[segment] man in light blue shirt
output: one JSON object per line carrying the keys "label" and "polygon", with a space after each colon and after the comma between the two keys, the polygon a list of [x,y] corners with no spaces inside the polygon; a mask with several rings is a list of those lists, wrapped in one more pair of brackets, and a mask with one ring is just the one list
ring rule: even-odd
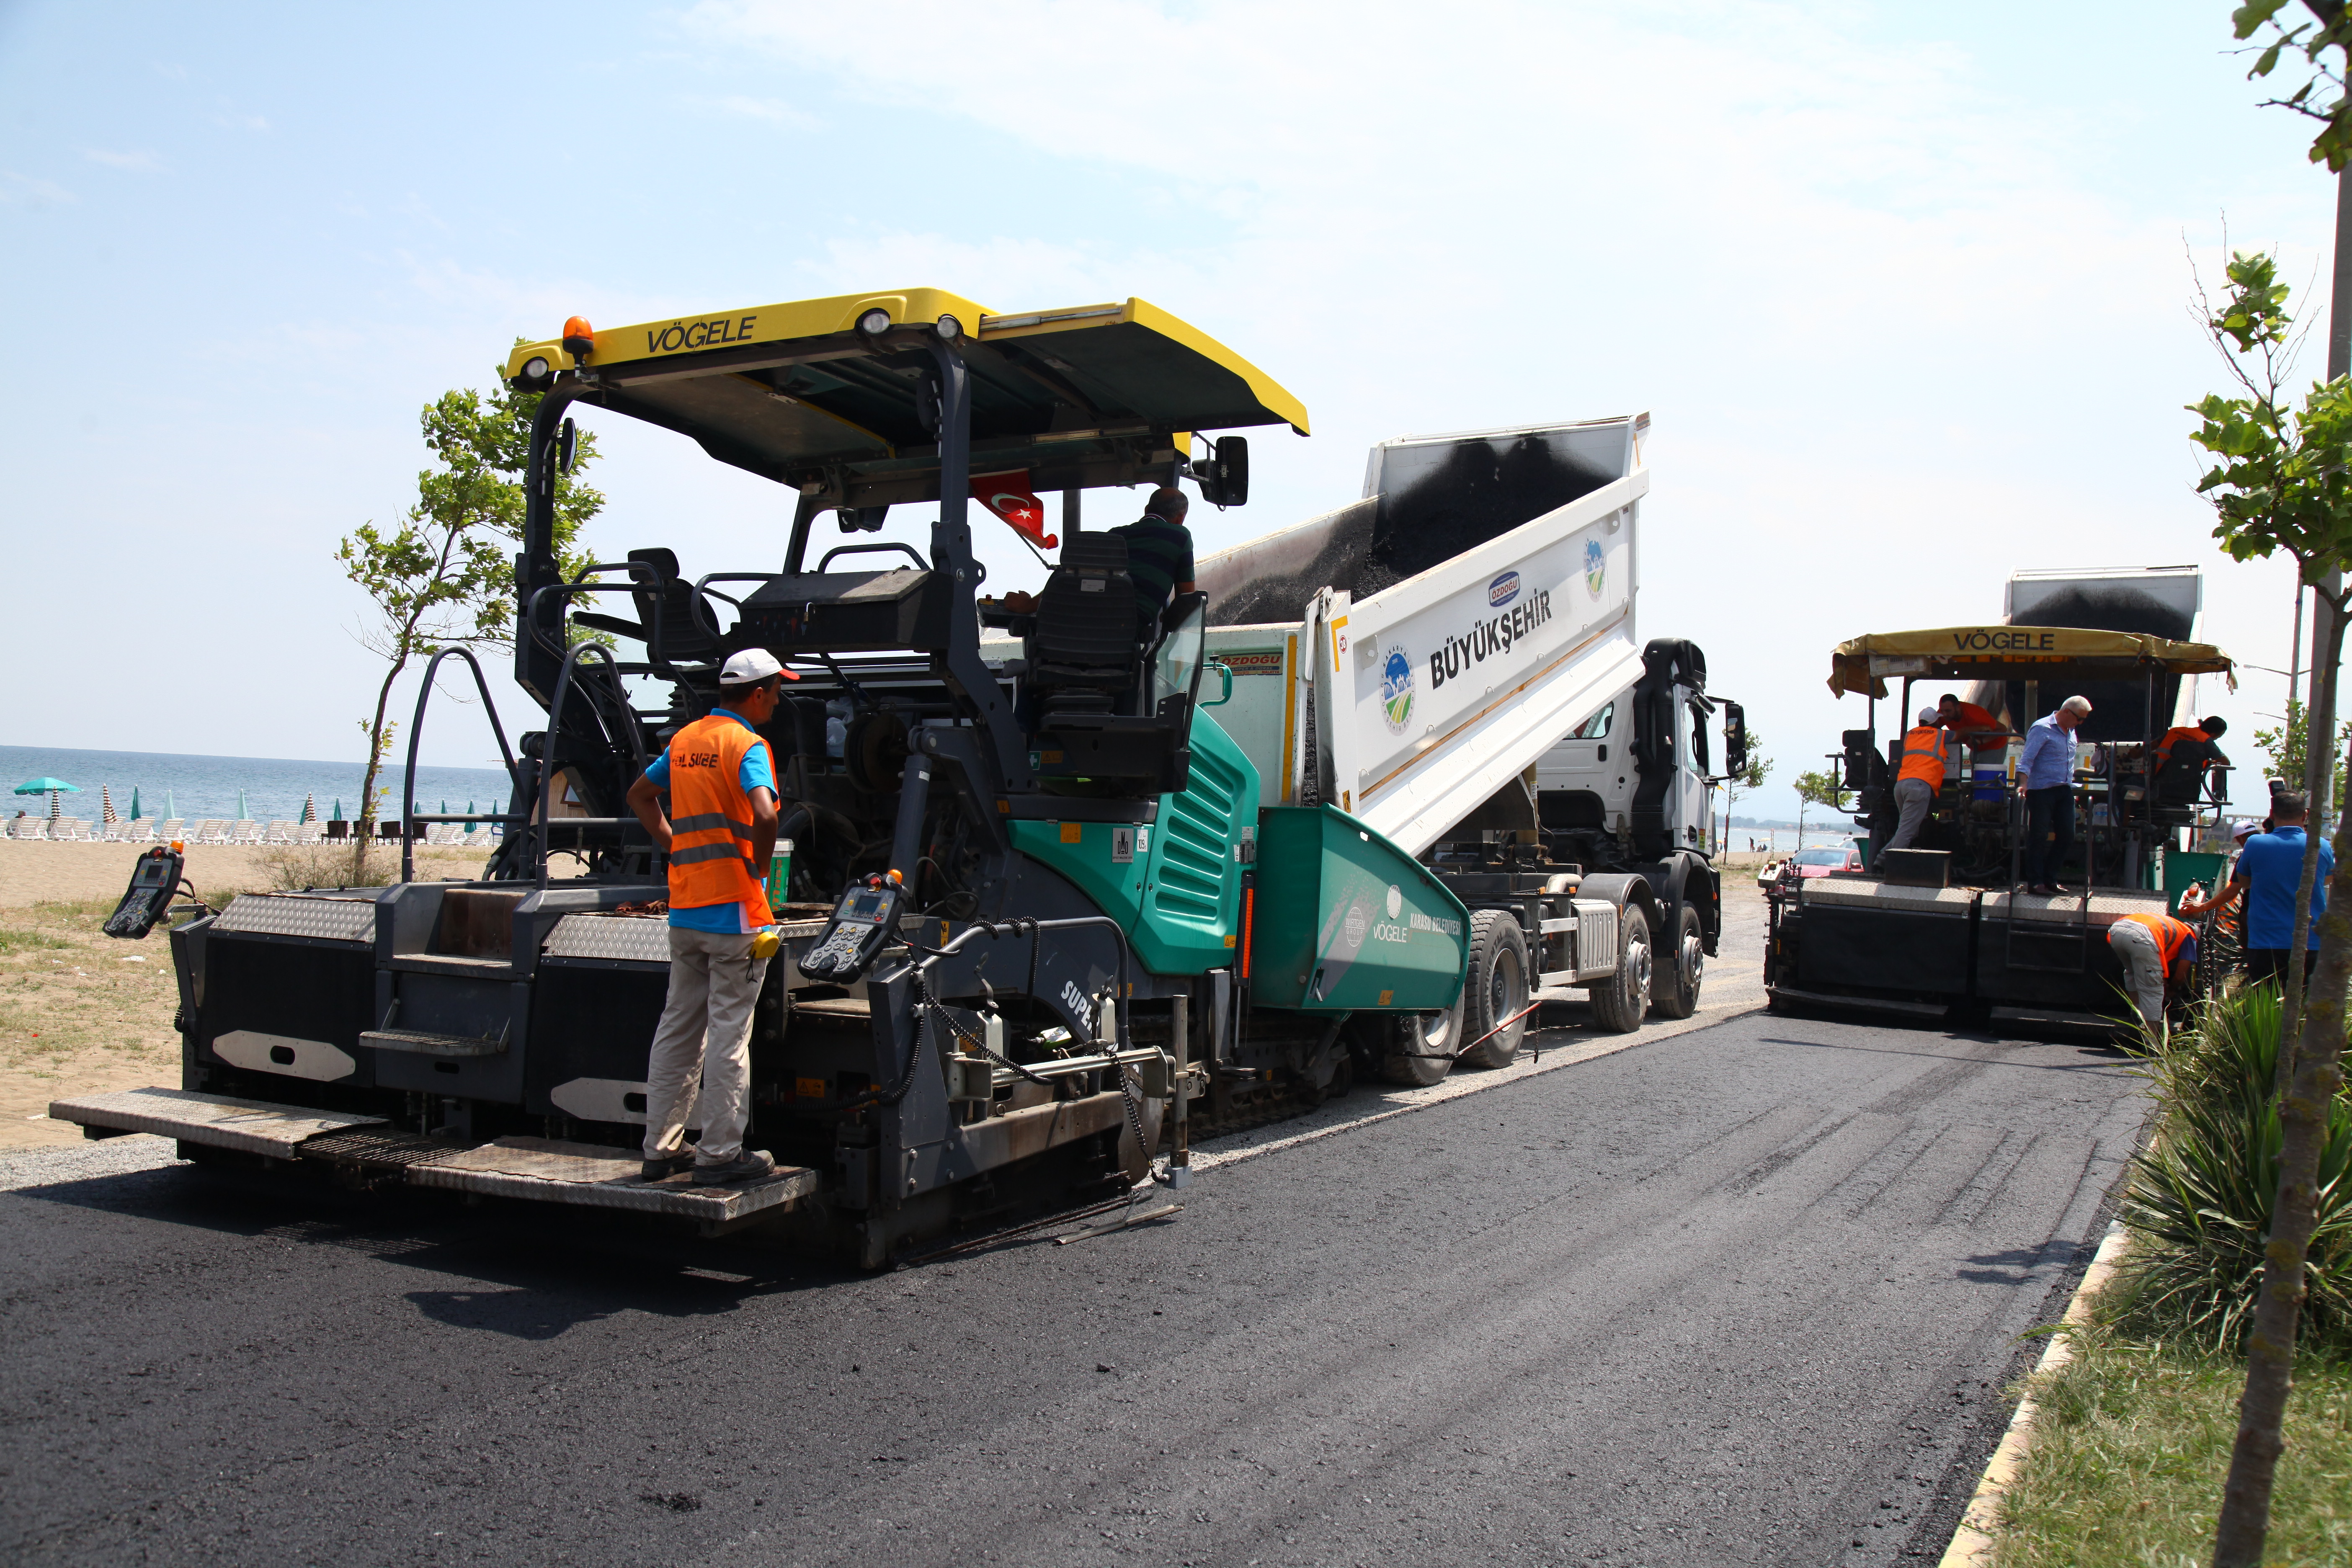
{"label": "man in light blue shirt", "polygon": [[2074,826],[2074,778],[2077,747],[2074,732],[2093,710],[2088,700],[2077,694],[2067,699],[2054,712],[2034,722],[2028,731],[2021,755],[2020,784],[2027,802],[2027,827],[2022,870],[2028,892],[2053,896],[2065,891],[2056,881],[2073,844]]}
{"label": "man in light blue shirt", "polygon": [[[2307,800],[2299,793],[2283,793],[2271,797],[2274,831],[2247,837],[2227,889],[2210,900],[2186,895],[2179,905],[2183,915],[2192,916],[2245,900],[2244,957],[2249,983],[2284,985],[2292,944],[2296,899],[2306,847]],[[2332,847],[2323,840],[2318,847],[2317,876],[2311,900],[2311,921],[2303,963],[2308,977],[2319,945],[2318,921],[2327,906],[2327,881],[2335,864]]]}

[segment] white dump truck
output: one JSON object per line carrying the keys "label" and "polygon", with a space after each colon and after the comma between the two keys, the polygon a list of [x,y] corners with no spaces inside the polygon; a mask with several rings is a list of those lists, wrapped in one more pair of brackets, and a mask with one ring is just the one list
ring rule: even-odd
{"label": "white dump truck", "polygon": [[[1511,1059],[1538,989],[1583,987],[1604,1026],[1632,1031],[1652,1006],[1669,1017],[1691,1014],[1720,930],[1719,880],[1709,858],[1710,715],[1703,653],[1687,640],[1641,640],[1636,630],[1644,416],[1400,439],[1373,447],[1360,500],[1199,562],[1197,584],[1209,597],[1208,650],[1232,675],[1217,720],[1258,768],[1267,805],[1331,803],[1432,868],[1473,913],[1465,995],[1446,1015],[1368,1017],[1358,1058],[1392,1079],[1431,1082],[1456,1058],[1486,1066]],[[1727,752],[1745,752],[1737,705],[1727,706]]]}

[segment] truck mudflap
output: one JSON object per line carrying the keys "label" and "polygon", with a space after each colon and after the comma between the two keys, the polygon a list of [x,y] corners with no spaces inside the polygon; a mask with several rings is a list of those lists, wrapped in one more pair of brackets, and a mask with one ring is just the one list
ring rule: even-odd
{"label": "truck mudflap", "polygon": [[627,1211],[695,1221],[706,1227],[724,1226],[767,1211],[785,1212],[822,1188],[822,1175],[808,1168],[782,1166],[767,1181],[740,1187],[696,1188],[686,1172],[646,1183],[635,1151],[520,1136],[505,1136],[474,1147],[399,1132],[380,1118],[184,1090],[152,1088],[53,1101],[50,1118],[81,1125],[91,1138],[144,1131],[202,1146],[287,1160],[313,1159],[422,1186],[477,1194]]}

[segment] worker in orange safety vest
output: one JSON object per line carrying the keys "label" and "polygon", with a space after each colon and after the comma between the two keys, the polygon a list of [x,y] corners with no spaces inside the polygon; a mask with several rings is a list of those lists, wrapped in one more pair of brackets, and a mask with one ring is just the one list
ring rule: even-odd
{"label": "worker in orange safety vest", "polygon": [[[2176,726],[2168,730],[2154,746],[2149,784],[2164,798],[2177,802],[2195,799],[2206,770],[2215,765],[2229,767],[2229,759],[2211,743],[2228,730],[2225,720],[2210,715],[2192,726]],[[2168,784],[2167,775],[2179,768],[2194,773],[2194,778],[2176,774]]]}
{"label": "worker in orange safety vest", "polygon": [[1998,718],[1979,705],[1960,700],[1955,695],[1948,693],[1939,698],[1937,704],[1938,721],[1974,751],[1998,747],[2005,741],[2009,732]]}
{"label": "worker in orange safety vest", "polygon": [[[627,794],[627,803],[668,861],[670,975],[667,1001],[649,1051],[642,1179],[662,1181],[690,1165],[697,1186],[735,1184],[772,1175],[776,1165],[769,1154],[742,1147],[750,1103],[750,1036],[773,939],[761,940],[772,920],[764,880],[778,829],[776,779],[772,750],[755,728],[772,720],[779,700],[779,679],[798,679],[764,649],[750,648],[730,657],[719,672],[720,703],[707,716],[683,726]],[[683,1142],[689,1124],[701,1130],[698,1147]],[[665,817],[658,798],[667,794],[671,810]]]}
{"label": "worker in orange safety vest", "polygon": [[2120,918],[2108,929],[2108,944],[2121,963],[2127,987],[2145,1026],[2159,1041],[2164,1036],[2168,985],[2185,986],[2199,953],[2194,930],[2181,920],[2162,913],[2132,913]]}
{"label": "worker in orange safety vest", "polygon": [[1905,734],[1894,791],[1899,814],[1897,828],[1886,846],[1890,849],[1908,848],[1915,841],[1948,772],[1948,737],[1939,724],[1938,709],[1927,706],[1917,712],[1917,725]]}

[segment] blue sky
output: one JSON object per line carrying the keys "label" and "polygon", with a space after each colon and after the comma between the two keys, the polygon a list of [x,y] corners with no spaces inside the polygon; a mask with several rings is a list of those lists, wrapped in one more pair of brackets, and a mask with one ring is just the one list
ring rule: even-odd
{"label": "blue sky", "polygon": [[[2229,563],[2212,546],[2181,407],[2221,379],[2189,315],[2189,257],[2214,277],[2225,211],[2234,244],[2282,246],[2293,282],[2313,278],[2333,216],[2331,182],[2305,164],[2305,132],[2242,79],[2221,5],[1451,5],[1144,4],[273,6],[0,5],[0,279],[17,373],[0,384],[0,500],[10,569],[0,579],[0,741],[284,757],[354,755],[373,679],[332,545],[358,521],[395,520],[414,498],[418,407],[575,311],[607,324],[853,289],[935,283],[1005,310],[1142,294],[1234,344],[1305,399],[1316,436],[1257,437],[1253,504],[1200,527],[1212,549],[1351,500],[1369,443],[1392,435],[1652,411],[1642,633],[1699,638],[1717,689],[1745,700],[1781,768],[1755,809],[1793,814],[1787,782],[1859,717],[1823,689],[1829,646],[1861,630],[1992,618],[2016,567],[2199,562],[2207,568],[2207,633],[2253,663],[2286,663],[2287,572]],[[788,501],[660,433],[606,421],[601,549],[669,542],[692,572],[772,567]],[[478,721],[450,709],[425,739],[428,758],[477,766],[490,748]],[[2256,671],[2214,707],[2247,728],[2280,706],[2282,681]]]}

